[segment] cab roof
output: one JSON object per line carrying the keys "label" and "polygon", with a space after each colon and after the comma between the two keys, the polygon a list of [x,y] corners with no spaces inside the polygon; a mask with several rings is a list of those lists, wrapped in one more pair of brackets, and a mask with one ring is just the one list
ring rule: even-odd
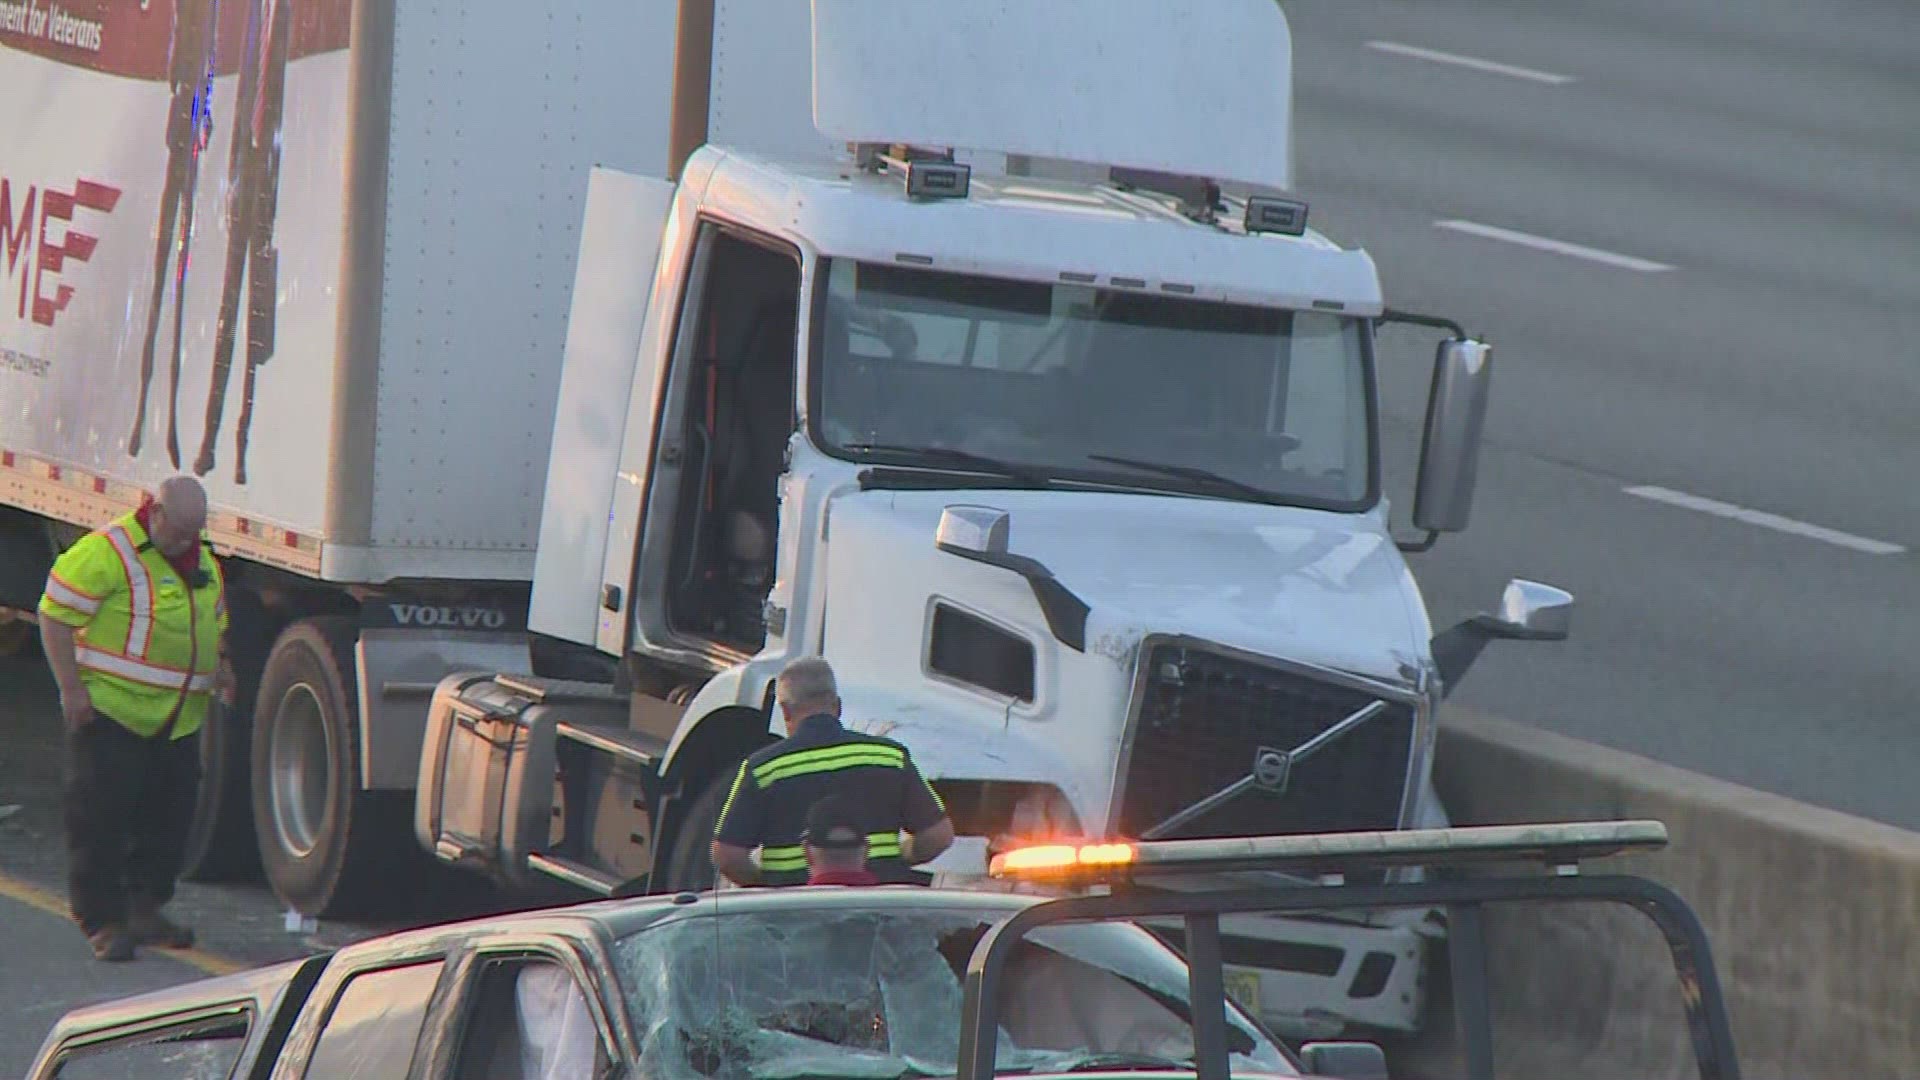
{"label": "cab roof", "polygon": [[1380,314],[1384,302],[1374,262],[1364,250],[1345,250],[1312,229],[1299,236],[1245,233],[1232,214],[1215,224],[1198,223],[1182,215],[1171,197],[1094,182],[985,173],[976,167],[966,198],[919,201],[909,199],[900,178],[858,170],[854,165],[771,157],[709,145],[689,159],[687,177],[709,172],[700,201],[703,211],[776,232],[825,255],[1048,282],[1064,282],[1162,295],[1370,316]]}

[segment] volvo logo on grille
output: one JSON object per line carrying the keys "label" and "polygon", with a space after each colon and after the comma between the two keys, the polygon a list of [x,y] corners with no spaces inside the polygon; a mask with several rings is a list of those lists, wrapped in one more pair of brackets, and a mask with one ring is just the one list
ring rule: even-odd
{"label": "volvo logo on grille", "polygon": [[1167,835],[1189,822],[1202,817],[1217,807],[1252,789],[1276,795],[1285,795],[1293,767],[1318,753],[1328,745],[1353,731],[1388,708],[1388,702],[1377,699],[1288,752],[1262,746],[1256,752],[1251,771],[1234,783],[1178,812],[1144,832],[1140,838],[1150,840]]}
{"label": "volvo logo on grille", "polygon": [[1257,789],[1276,794],[1284,794],[1289,782],[1293,760],[1292,753],[1262,746],[1256,753],[1251,776]]}

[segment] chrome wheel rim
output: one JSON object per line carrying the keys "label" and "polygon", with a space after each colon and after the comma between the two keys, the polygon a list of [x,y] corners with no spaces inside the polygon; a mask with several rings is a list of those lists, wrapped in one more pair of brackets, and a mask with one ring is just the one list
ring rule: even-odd
{"label": "chrome wheel rim", "polygon": [[318,693],[303,682],[285,692],[277,710],[270,756],[271,804],[276,834],[283,849],[296,858],[308,858],[317,847],[331,810],[333,745]]}

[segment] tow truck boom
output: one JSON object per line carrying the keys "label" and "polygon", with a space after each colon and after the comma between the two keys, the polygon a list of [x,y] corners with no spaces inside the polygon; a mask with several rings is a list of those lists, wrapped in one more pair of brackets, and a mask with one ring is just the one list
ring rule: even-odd
{"label": "tow truck boom", "polygon": [[[1521,902],[1622,904],[1646,914],[1665,940],[1678,976],[1699,1076],[1707,1080],[1736,1080],[1739,1075],[1730,1024],[1705,929],[1689,905],[1673,890],[1644,876],[1625,873],[1583,874],[1582,863],[1612,855],[1665,848],[1669,835],[1661,821],[1629,820],[1260,837],[1027,847],[996,855],[990,872],[999,879],[1108,886],[1106,895],[1074,895],[1025,908],[985,933],[968,960],[958,1080],[994,1080],[997,1030],[1012,956],[1032,931],[1059,924],[1177,917],[1184,920],[1197,1080],[1229,1080],[1220,917],[1235,914],[1303,914],[1337,908],[1441,908],[1447,911],[1458,1035],[1469,1080],[1493,1080],[1493,1030],[1481,918],[1487,904]],[[1202,881],[1226,871],[1320,871],[1320,883],[1170,892],[1145,887],[1152,879],[1183,876]],[[1364,866],[1419,866],[1436,873],[1431,881],[1347,885],[1345,875]],[[1365,1043],[1306,1044],[1309,1068],[1321,1054],[1371,1058],[1361,1071],[1386,1076],[1383,1052]],[[1552,872],[1461,876],[1467,868],[1544,863]]]}

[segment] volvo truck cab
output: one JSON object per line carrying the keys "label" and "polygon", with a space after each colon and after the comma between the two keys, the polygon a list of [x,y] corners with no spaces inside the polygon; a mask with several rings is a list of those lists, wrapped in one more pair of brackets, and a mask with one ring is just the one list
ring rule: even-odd
{"label": "volvo truck cab", "polygon": [[[1442,328],[1413,517],[1425,540],[1396,539],[1382,490],[1374,334],[1391,320],[1373,260],[1306,227],[1310,207],[1292,193],[1287,24],[1270,2],[1224,5],[1200,28],[1174,10],[1064,2],[977,15],[968,7],[819,0],[754,22],[752,34],[813,44],[797,67],[728,37],[749,32],[721,18],[704,75],[691,63],[667,176],[596,170],[588,191],[532,600],[534,673],[465,672],[439,684],[421,762],[415,830],[428,850],[511,883],[559,880],[600,895],[710,887],[709,839],[741,759],[779,735],[772,680],[791,659],[823,654],[837,669],[849,722],[902,741],[942,794],[962,838],[928,873],[984,883],[991,850],[1037,836],[1161,840],[1444,826],[1430,780],[1436,708],[1487,640],[1564,638],[1572,598],[1545,585],[1514,581],[1495,611],[1436,635],[1402,550],[1465,527],[1491,371],[1489,346],[1443,319],[1410,318]],[[1423,946],[1438,926],[1417,913],[1385,923],[1246,916],[1226,931],[1236,977],[1261,985],[1265,1017],[1282,1029],[1417,1027]]]}

